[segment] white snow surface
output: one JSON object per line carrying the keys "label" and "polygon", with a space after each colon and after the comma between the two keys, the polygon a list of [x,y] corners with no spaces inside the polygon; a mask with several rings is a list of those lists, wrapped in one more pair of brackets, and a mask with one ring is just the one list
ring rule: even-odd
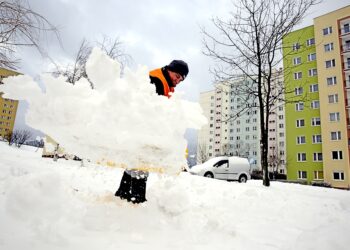
{"label": "white snow surface", "polygon": [[69,153],[84,158],[96,161],[104,159],[132,168],[161,168],[168,173],[176,173],[187,164],[185,157],[186,143],[184,135],[187,128],[199,128],[206,123],[206,119],[202,114],[202,110],[199,104],[182,100],[180,94],[175,93],[170,99],[156,94],[154,85],[150,83],[148,70],[146,66],[141,66],[134,72],[126,68],[123,78],[120,73],[120,64],[110,58],[96,47],[90,56],[86,66],[88,76],[95,88],[91,89],[90,84],[85,78],[80,80],[73,85],[65,82],[62,77],[56,78],[50,75],[41,75],[45,88],[43,92],[31,77],[24,75],[4,79],[5,84],[0,86],[0,91],[5,92],[4,97],[20,100],[26,100],[29,104],[29,110],[26,116],[26,123],[50,136],[56,141]]}
{"label": "white snow surface", "polygon": [[215,180],[183,173],[177,176],[151,173],[147,186],[147,202],[140,205],[134,205],[113,196],[122,175],[122,169],[106,167],[90,164],[80,167],[80,162],[61,159],[56,163],[51,159],[41,158],[41,153],[29,148],[18,149],[0,142],[0,249],[9,250],[25,249],[29,250],[64,249],[71,250],[82,249],[86,250],[145,249],[155,250],[174,249],[198,250],[221,249],[255,249],[303,249],[332,250],[349,249],[350,213],[350,195],[348,191],[274,182],[268,187],[264,187],[260,181],[249,181],[245,184]]}

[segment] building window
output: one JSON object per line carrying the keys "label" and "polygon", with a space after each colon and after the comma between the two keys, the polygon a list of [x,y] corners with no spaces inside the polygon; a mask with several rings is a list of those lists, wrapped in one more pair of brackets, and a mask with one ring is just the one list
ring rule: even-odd
{"label": "building window", "polygon": [[302,102],[298,102],[300,103],[296,103],[295,108],[296,106],[296,111],[300,111],[304,110],[304,103]]}
{"label": "building window", "polygon": [[340,171],[336,171],[338,172],[333,172],[333,179],[336,180],[345,180],[345,177],[344,172]]}
{"label": "building window", "polygon": [[298,136],[297,138],[297,142],[298,146],[300,144],[305,144],[306,143],[306,139],[305,136]]}
{"label": "building window", "polygon": [[350,31],[349,23],[345,23],[347,24],[344,24],[344,33],[349,33]]}
{"label": "building window", "polygon": [[298,72],[294,73],[294,79],[297,80],[302,78],[302,72]]}
{"label": "building window", "polygon": [[317,70],[315,67],[314,69],[310,69],[308,70],[308,74],[310,77],[318,75],[317,74]]}
{"label": "building window", "polygon": [[319,100],[313,100],[311,103],[311,108],[314,109],[319,109],[320,108],[320,104]]}
{"label": "building window", "polygon": [[333,112],[329,114],[329,117],[331,122],[335,122],[340,121],[340,113],[338,112]]}
{"label": "building window", "polygon": [[331,133],[331,140],[341,140],[341,131],[334,131],[332,132]]}
{"label": "building window", "polygon": [[331,59],[333,60],[329,60],[325,61],[325,64],[326,68],[336,67],[335,66],[335,59]]}
{"label": "building window", "polygon": [[298,65],[301,64],[301,57],[295,57],[297,58],[293,58],[293,63],[294,65]]}
{"label": "building window", "polygon": [[323,171],[314,171],[314,180],[323,180],[324,178]]}
{"label": "building window", "polygon": [[300,162],[305,162],[306,160],[306,153],[298,153],[297,156],[297,161]]}
{"label": "building window", "polygon": [[326,27],[328,28],[324,28],[323,31],[323,35],[328,35],[332,33],[332,27]]}
{"label": "building window", "polygon": [[315,117],[311,119],[311,125],[314,126],[320,126],[321,125],[321,121],[319,117]]}
{"label": "building window", "polygon": [[345,51],[349,51],[350,49],[350,40],[346,40],[348,41],[345,41],[345,45],[343,50]]}
{"label": "building window", "polygon": [[316,59],[316,53],[310,53],[312,54],[308,54],[308,61],[315,61]]}
{"label": "building window", "polygon": [[305,125],[305,123],[304,119],[298,119],[300,120],[296,120],[296,126],[297,128],[302,127],[306,126]]}
{"label": "building window", "polygon": [[312,143],[317,144],[322,143],[322,139],[321,135],[312,135]]}
{"label": "building window", "polygon": [[338,103],[338,94],[331,94],[333,95],[328,95],[328,99],[329,103]]}
{"label": "building window", "polygon": [[319,91],[318,84],[314,84],[310,85],[310,92],[318,92]]}
{"label": "building window", "polygon": [[328,77],[327,80],[327,85],[329,86],[336,85],[337,81],[335,76],[331,77]]}
{"label": "building window", "polygon": [[333,43],[327,43],[329,44],[325,44],[324,47],[325,52],[328,52],[334,50],[334,46]]}
{"label": "building window", "polygon": [[298,171],[298,179],[307,179],[307,172],[305,171]]}
{"label": "building window", "polygon": [[315,43],[315,39],[313,38],[309,39],[308,39],[306,43],[308,47],[309,46],[316,44]]}
{"label": "building window", "polygon": [[318,162],[323,160],[323,156],[321,152],[316,152],[314,153],[313,154],[313,161]]}
{"label": "building window", "polygon": [[298,43],[294,43],[292,47],[292,50],[295,51],[300,49],[300,44]]}
{"label": "building window", "polygon": [[279,123],[279,128],[282,128],[280,129],[284,128],[284,124],[282,122],[280,125]]}
{"label": "building window", "polygon": [[297,87],[299,88],[295,88],[295,95],[302,95],[303,93],[303,87]]}
{"label": "building window", "polygon": [[332,151],[332,159],[335,160],[339,160],[343,159],[342,155],[342,151]]}

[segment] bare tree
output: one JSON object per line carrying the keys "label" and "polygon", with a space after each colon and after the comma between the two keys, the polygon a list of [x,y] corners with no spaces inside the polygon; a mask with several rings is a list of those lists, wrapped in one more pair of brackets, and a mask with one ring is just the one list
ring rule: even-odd
{"label": "bare tree", "polygon": [[233,148],[233,152],[235,156],[244,157],[248,157],[249,155],[250,149],[251,151],[252,146],[251,144],[242,140],[236,140],[235,142],[231,144]]}
{"label": "bare tree", "polygon": [[83,77],[87,77],[85,66],[89,55],[91,52],[92,48],[85,39],[81,42],[81,43],[77,52],[74,59],[72,64],[66,64],[68,65],[62,67],[55,63],[54,63],[56,68],[53,73],[54,75],[59,76],[64,76],[66,79],[66,81],[73,84],[81,78]]}
{"label": "bare tree", "polygon": [[[258,111],[260,118],[260,133],[261,161],[263,172],[263,185],[269,186],[270,184],[268,173],[268,133],[269,115],[271,106],[280,99],[284,92],[277,93],[273,93],[272,88],[272,83],[274,79],[274,70],[280,66],[283,58],[281,54],[282,40],[304,17],[309,8],[319,2],[319,0],[239,0],[237,5],[233,4],[233,9],[230,13],[230,17],[226,20],[218,18],[211,19],[218,33],[212,34],[202,28],[204,39],[204,54],[208,55],[220,64],[212,71],[219,82],[227,82],[234,85],[237,93],[242,93],[246,96],[247,100],[256,100]],[[246,79],[246,84],[235,84],[236,80],[242,77]],[[243,107],[248,110],[251,107]]]}
{"label": "bare tree", "polygon": [[117,59],[120,63],[123,72],[124,66],[128,64],[131,59],[131,57],[125,53],[124,54],[122,43],[118,38],[112,39],[108,37],[104,36],[101,42],[99,41],[91,43],[84,39],[81,43],[73,61],[73,63],[68,64],[64,66],[60,66],[54,61],[55,69],[52,73],[57,76],[64,76],[67,82],[74,84],[77,81],[82,77],[88,79],[90,83],[92,88],[94,87],[92,82],[88,78],[86,71],[86,63],[91,52],[94,46],[98,47],[113,59]]}
{"label": "bare tree", "polygon": [[20,130],[18,129],[13,131],[11,139],[12,143],[13,143],[19,148],[32,137],[32,133],[28,130]]}
{"label": "bare tree", "polygon": [[13,143],[12,139],[13,131],[11,131],[7,132],[4,136],[4,140],[8,142],[8,143],[10,147]]}
{"label": "bare tree", "polygon": [[197,154],[197,163],[202,163],[208,160],[209,158],[207,150],[207,145],[204,143],[200,143],[199,145],[198,143]]}
{"label": "bare tree", "polygon": [[42,35],[48,32],[53,32],[58,38],[58,33],[56,28],[43,16],[33,11],[26,0],[2,0],[0,3],[0,67],[15,69],[16,64],[20,61],[14,57],[14,55],[18,46],[33,46],[43,55],[45,54],[42,47],[39,42]]}
{"label": "bare tree", "polygon": [[280,156],[280,152],[279,152],[277,147],[273,147],[273,148],[269,153],[268,164],[271,169],[271,171],[273,174],[278,173],[278,172],[280,168],[283,164],[283,158],[281,154]]}
{"label": "bare tree", "polygon": [[230,154],[230,145],[229,143],[225,143],[221,145],[221,147],[220,151],[221,155],[225,156],[229,156]]}
{"label": "bare tree", "polygon": [[119,39],[120,38],[111,39],[110,37],[104,36],[101,42],[97,41],[96,43],[98,47],[104,51],[107,55],[113,59],[118,61],[121,64],[122,72],[125,67],[125,66],[129,64],[132,60],[131,56],[124,51],[123,44]]}

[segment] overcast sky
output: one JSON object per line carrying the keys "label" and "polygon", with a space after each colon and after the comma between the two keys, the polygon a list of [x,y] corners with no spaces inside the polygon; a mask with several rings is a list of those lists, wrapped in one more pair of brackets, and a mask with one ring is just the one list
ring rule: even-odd
{"label": "overcast sky", "polygon": [[[176,90],[184,92],[184,98],[193,101],[198,101],[200,92],[213,89],[213,78],[208,70],[213,64],[211,60],[202,54],[202,48],[200,26],[210,26],[210,18],[216,16],[223,16],[228,14],[232,5],[230,0],[142,0],[106,0],[102,1],[94,0],[29,0],[31,8],[44,16],[54,25],[58,27],[60,35],[62,46],[55,40],[48,38],[46,43],[47,51],[54,60],[61,63],[67,63],[77,51],[81,41],[85,38],[90,41],[97,40],[104,35],[112,38],[119,37],[124,44],[125,52],[133,58],[134,63],[130,66],[135,68],[138,64],[146,65],[151,69],[164,66],[174,59],[182,59],[188,63],[190,72],[187,78]],[[19,71],[34,76],[49,69],[49,62],[32,49],[20,50],[21,63]],[[350,0],[324,0],[321,4],[311,9],[302,26],[312,25],[312,18],[350,4]]]}

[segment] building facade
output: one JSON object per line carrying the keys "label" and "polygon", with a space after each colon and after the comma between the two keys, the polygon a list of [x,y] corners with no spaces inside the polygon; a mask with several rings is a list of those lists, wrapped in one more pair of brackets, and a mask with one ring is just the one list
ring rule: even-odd
{"label": "building facade", "polygon": [[287,159],[288,179],[305,181],[309,183],[316,182],[326,182],[334,187],[343,188],[350,188],[349,176],[350,172],[349,153],[350,130],[348,96],[350,97],[349,84],[350,76],[350,5],[314,19],[314,25],[292,32],[283,40],[284,68],[284,73],[286,88],[286,111]]}
{"label": "building facade", "polygon": [[[0,93],[0,140],[4,140],[7,136],[13,132],[15,121],[18,105],[18,101],[5,98],[2,98],[2,93]],[[3,77],[4,78],[11,76],[18,75],[19,73],[9,70],[1,68],[0,69],[0,84],[2,84]]]}
{"label": "building facade", "polygon": [[[260,117],[258,103],[248,95],[240,92],[237,87],[244,85],[251,85],[248,79],[243,77],[229,83],[220,83],[216,85],[214,90],[201,93],[200,98],[200,104],[208,120],[208,124],[202,127],[198,132],[197,161],[200,163],[210,158],[223,155],[244,157],[249,159],[251,164],[252,169],[261,169],[260,158]],[[285,173],[285,137],[284,112],[283,101],[275,104],[270,113],[269,135],[270,139],[269,144],[269,165],[270,171],[277,171],[280,173]],[[283,86],[283,75],[278,73],[274,79],[275,89],[280,89],[276,86]]]}

